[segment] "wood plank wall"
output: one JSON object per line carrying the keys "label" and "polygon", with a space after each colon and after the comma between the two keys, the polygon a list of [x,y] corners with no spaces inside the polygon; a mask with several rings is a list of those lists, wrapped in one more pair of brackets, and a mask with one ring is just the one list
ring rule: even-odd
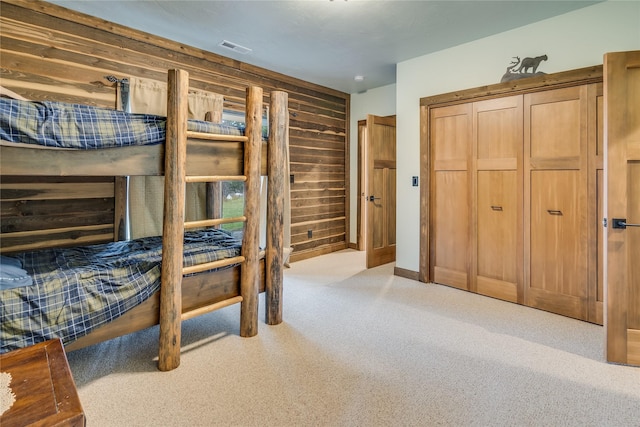
{"label": "wood plank wall", "polygon": [[[260,85],[264,90],[266,103],[271,90],[283,90],[289,93],[291,184],[293,261],[346,248],[348,232],[348,152],[349,94],[329,89],[159,37],[138,31],[41,1],[7,0],[0,4],[0,84],[30,99],[64,101],[113,108],[115,104],[115,86],[103,77],[111,74],[119,78],[134,76],[166,81],[166,69],[179,68],[189,71],[191,87],[224,94],[226,109],[244,105],[245,90],[248,85]],[[28,217],[23,211],[12,218],[12,226],[21,229],[27,228]],[[59,222],[53,209],[49,214],[52,223]]]}

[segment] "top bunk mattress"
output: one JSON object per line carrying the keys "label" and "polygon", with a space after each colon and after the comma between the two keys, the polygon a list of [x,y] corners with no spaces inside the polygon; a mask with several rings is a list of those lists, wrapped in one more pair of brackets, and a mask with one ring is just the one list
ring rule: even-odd
{"label": "top bunk mattress", "polygon": [[[35,145],[52,148],[62,148],[86,150],[132,146],[153,145],[164,143],[166,136],[166,117],[146,114],[134,114],[116,110],[85,105],[46,101],[28,101],[0,98],[0,140],[14,143]],[[188,120],[187,127],[188,131],[229,135],[244,135],[244,130],[237,127],[196,120]]]}

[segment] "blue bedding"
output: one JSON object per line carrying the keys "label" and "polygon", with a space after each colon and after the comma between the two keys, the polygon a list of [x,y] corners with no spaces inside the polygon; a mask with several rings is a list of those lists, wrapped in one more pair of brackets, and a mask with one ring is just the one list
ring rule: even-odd
{"label": "blue bedding", "polygon": [[[144,114],[133,114],[121,111],[84,105],[45,101],[39,102],[0,98],[0,139],[16,143],[34,144],[54,148],[91,149],[112,148],[136,145],[151,145],[164,143],[166,135],[166,117]],[[236,127],[195,120],[188,120],[187,127],[189,131],[230,135],[243,135],[243,129]]]}
{"label": "blue bedding", "polygon": [[[87,334],[99,326],[113,320],[146,300],[160,288],[162,237],[147,237],[140,239],[73,248],[59,248],[22,253],[4,260],[0,270],[4,270],[8,266],[25,270],[32,281],[32,285],[16,286],[3,285],[0,279],[0,353],[60,337],[65,345]],[[241,240],[222,230],[216,229],[185,232],[184,249],[184,267],[241,255]]]}

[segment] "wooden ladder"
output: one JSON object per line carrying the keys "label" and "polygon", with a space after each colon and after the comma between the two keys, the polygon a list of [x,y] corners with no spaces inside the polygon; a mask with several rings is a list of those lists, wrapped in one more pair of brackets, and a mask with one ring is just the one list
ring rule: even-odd
{"label": "wooden ladder", "polygon": [[[195,265],[187,267],[183,267],[182,272],[183,276],[237,264],[243,264],[246,259],[243,255]],[[187,312],[182,312],[181,320],[185,320],[223,308],[243,301],[242,295],[235,297],[212,304],[200,307]],[[244,216],[235,217],[190,221],[184,223],[184,229],[192,229],[215,226],[223,224],[241,222],[246,223],[248,217]],[[241,181],[246,183],[247,179],[246,175],[241,175],[237,176],[186,176],[186,183],[208,182]],[[232,140],[246,142],[248,137],[242,136],[237,136]],[[191,136],[191,132],[188,132],[188,136]]]}
{"label": "wooden ladder", "polygon": [[[162,267],[160,305],[159,370],[165,371],[173,369],[180,365],[181,321],[237,303],[241,303],[240,336],[247,337],[256,335],[258,326],[260,185],[262,110],[263,89],[256,87],[247,88],[246,111],[246,128],[244,136],[206,134],[187,131],[187,104],[189,83],[188,72],[180,70],[168,70],[168,95],[165,155],[165,180]],[[221,181],[245,181],[245,203],[244,216],[226,219],[212,219],[184,222],[186,182],[216,182]],[[242,255],[234,258],[206,263],[184,268],[183,263],[183,244],[185,228],[195,228],[244,221]],[[240,296],[182,313],[182,277],[187,274],[196,273],[237,263],[241,264]],[[227,142],[244,142],[244,175],[234,176],[186,176],[187,138]]]}

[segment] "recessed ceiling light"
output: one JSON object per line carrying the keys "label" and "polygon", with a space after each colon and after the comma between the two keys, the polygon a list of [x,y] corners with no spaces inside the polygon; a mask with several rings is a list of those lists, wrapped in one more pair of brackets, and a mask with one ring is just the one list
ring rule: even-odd
{"label": "recessed ceiling light", "polygon": [[225,40],[224,40],[218,45],[220,46],[234,51],[241,54],[246,54],[252,52],[252,49],[245,47],[229,41]]}
{"label": "recessed ceiling light", "polygon": [[364,81],[365,77],[361,75],[356,75],[354,78],[355,81],[359,82]]}

